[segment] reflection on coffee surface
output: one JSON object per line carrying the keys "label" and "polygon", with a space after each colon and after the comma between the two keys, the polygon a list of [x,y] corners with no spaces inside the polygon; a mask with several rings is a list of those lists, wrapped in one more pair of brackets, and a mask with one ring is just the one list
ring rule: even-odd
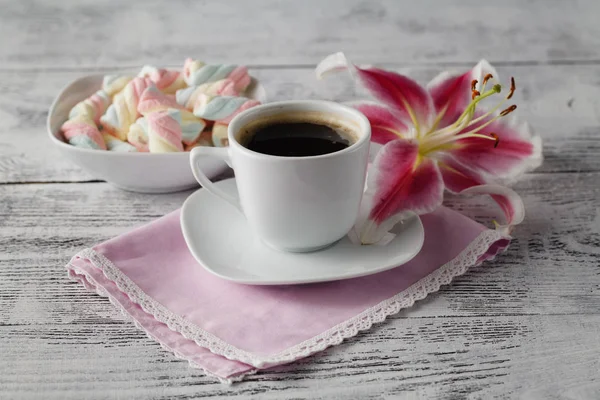
{"label": "reflection on coffee surface", "polygon": [[352,134],[348,128],[324,119],[313,116],[294,115],[268,119],[243,128],[242,138],[241,142],[246,148],[259,153],[276,156],[291,157],[302,157],[324,155],[342,150],[353,144],[355,140]]}

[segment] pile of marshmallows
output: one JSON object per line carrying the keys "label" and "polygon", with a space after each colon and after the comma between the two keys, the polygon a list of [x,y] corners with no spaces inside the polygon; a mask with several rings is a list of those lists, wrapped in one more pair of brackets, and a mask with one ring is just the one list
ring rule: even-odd
{"label": "pile of marshmallows", "polygon": [[69,120],[63,124],[61,130],[64,137],[70,144],[82,148],[126,152],[139,152],[162,153],[188,151],[197,146],[227,146],[227,126],[233,117],[242,111],[261,103],[242,96],[252,81],[245,66],[229,65],[207,65],[200,61],[186,59],[182,72],[145,66],[136,77],[111,75],[104,77],[102,89],[73,107],[69,114]]}

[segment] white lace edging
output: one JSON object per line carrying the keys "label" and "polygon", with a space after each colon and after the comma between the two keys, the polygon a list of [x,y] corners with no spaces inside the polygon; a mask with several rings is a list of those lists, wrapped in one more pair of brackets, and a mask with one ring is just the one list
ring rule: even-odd
{"label": "white lace edging", "polygon": [[69,271],[69,278],[80,283],[88,290],[94,292],[99,296],[107,298],[111,304],[120,311],[127,321],[131,322],[139,329],[150,339],[156,341],[163,349],[172,354],[177,358],[188,362],[189,366],[195,369],[202,370],[204,374],[217,380],[225,384],[231,384],[243,380],[246,376],[255,374],[259,371],[256,368],[248,371],[228,378],[224,378],[216,375],[206,369],[202,366],[186,357],[178,351],[165,344],[149,332],[133,317],[125,309],[112,295],[96,282],[94,278],[73,264],[69,263],[67,267]]}
{"label": "white lace edging", "polygon": [[[442,285],[449,284],[454,277],[464,274],[468,268],[481,264],[480,257],[487,252],[492,244],[500,240],[510,238],[494,230],[485,230],[474,240],[455,258],[400,293],[372,307],[316,336],[273,355],[258,355],[239,349],[175,314],[149,296],[115,266],[109,259],[91,249],[83,250],[73,257],[72,261],[77,258],[86,259],[96,267],[102,270],[105,276],[116,284],[118,288],[147,313],[187,339],[195,341],[197,345],[228,359],[239,361],[260,369],[290,362],[310,355],[340,343],[345,339],[355,336],[361,331],[369,329],[374,323],[383,322],[388,316],[398,313],[401,309],[408,308],[431,293],[438,291]],[[71,262],[66,266],[71,272],[76,269],[88,279],[94,281],[85,272],[78,269]],[[107,298],[116,305],[109,294],[95,285],[95,292]],[[228,383],[243,379],[243,375],[227,380],[219,379]],[[185,358],[161,343],[166,348],[180,358]],[[194,367],[205,369],[192,362],[189,363]],[[118,304],[118,308],[127,315],[124,309]],[[85,288],[92,289],[87,284],[83,281]],[[489,258],[494,259],[495,254]],[[155,340],[150,334],[145,332]]]}

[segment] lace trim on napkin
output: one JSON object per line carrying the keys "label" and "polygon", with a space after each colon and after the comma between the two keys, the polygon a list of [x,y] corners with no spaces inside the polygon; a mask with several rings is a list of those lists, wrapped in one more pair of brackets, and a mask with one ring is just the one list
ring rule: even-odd
{"label": "lace trim on napkin", "polygon": [[162,348],[172,354],[177,358],[188,362],[189,366],[193,368],[202,370],[208,376],[217,379],[222,383],[229,384],[243,380],[246,376],[255,374],[259,371],[256,369],[227,378],[223,378],[212,373],[197,363],[191,360],[176,350],[163,343],[149,332],[135,319],[131,316],[121,304],[112,297],[110,293],[101,286],[96,283],[96,281],[80,269],[73,265],[69,264],[72,269],[69,269],[69,278],[78,281],[87,289],[99,295],[108,299],[111,304],[120,311],[124,318],[133,323],[139,329],[145,333],[148,338],[159,343]]}
{"label": "lace trim on napkin", "polygon": [[[441,285],[449,284],[454,277],[464,274],[468,268],[480,265],[484,260],[480,258],[487,252],[492,244],[500,240],[509,238],[495,230],[485,230],[455,258],[400,293],[366,310],[352,318],[314,337],[276,354],[261,356],[236,348],[194,324],[173,313],[161,304],[150,297],[145,293],[107,258],[91,249],[84,249],[72,258],[85,258],[97,268],[101,269],[106,277],[112,281],[135,303],[141,306],[144,311],[188,339],[218,355],[248,364],[257,368],[264,368],[297,360],[323,350],[328,347],[339,344],[345,339],[355,336],[361,331],[369,329],[374,323],[382,322],[389,316],[397,313],[402,309],[412,306],[415,302],[440,289]],[[98,286],[90,287],[90,280],[81,283],[88,289],[95,290],[98,294],[110,298],[109,294]],[[84,274],[86,278],[92,278],[69,262],[67,266],[71,273],[76,269],[78,273]],[[243,375],[224,381],[229,382],[242,379]],[[168,350],[183,358],[174,351],[160,343]],[[489,259],[493,259],[496,254],[491,254]],[[203,368],[197,365],[191,365],[197,368]],[[157,340],[147,332],[150,337]],[[71,278],[77,278],[71,274]]]}

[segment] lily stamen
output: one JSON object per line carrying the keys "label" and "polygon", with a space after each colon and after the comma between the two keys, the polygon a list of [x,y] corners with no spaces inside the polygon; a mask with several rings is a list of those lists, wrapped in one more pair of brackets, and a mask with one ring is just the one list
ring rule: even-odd
{"label": "lily stamen", "polygon": [[471,104],[468,105],[463,112],[457,119],[455,123],[437,132],[438,133],[444,133],[450,130],[454,130],[456,128],[464,128],[470,120],[469,118],[466,123],[461,126],[462,121],[468,116],[471,118],[475,111],[476,106],[479,102],[488,97],[494,94],[499,92],[499,88],[495,87],[500,85],[495,85],[494,88],[488,91],[481,94],[472,100]]}
{"label": "lily stamen", "polygon": [[488,81],[489,81],[489,79],[493,78],[493,75],[488,73],[484,78],[482,84],[481,91],[484,92]]}
{"label": "lily stamen", "polygon": [[[492,89],[476,97],[472,102],[457,119],[454,123],[440,130],[436,131],[431,131],[429,135],[444,136],[448,134],[455,134],[459,132],[470,125],[475,121],[481,120],[483,116],[476,119],[477,120],[472,120],[477,104],[484,99],[493,95],[494,94],[499,93],[500,90],[499,85],[495,85]],[[500,107],[502,102],[496,107],[496,109]],[[486,116],[490,114],[492,113],[487,113]]]}
{"label": "lily stamen", "polygon": [[489,133],[491,134],[489,135],[495,139],[494,148],[497,148],[500,140],[499,136],[495,133],[491,132],[493,133]]}
{"label": "lily stamen", "polygon": [[506,99],[510,99],[513,95],[516,89],[516,85],[515,82],[514,77],[511,77],[511,84],[509,93]]}
{"label": "lily stamen", "polygon": [[[468,127],[478,123],[492,115],[512,96],[516,87],[513,77],[511,80],[511,93],[490,110],[484,114],[472,120],[475,113],[477,104],[482,100],[497,93],[501,93],[502,88],[500,84],[494,84],[490,90],[482,94],[476,90],[472,90],[472,102],[468,105],[464,111],[454,123],[438,131],[431,130],[427,135],[436,137],[436,139],[442,139],[456,134]],[[516,109],[516,105],[515,108],[510,107],[503,111],[499,116],[504,116]],[[484,78],[484,85],[488,81],[493,78],[493,74],[487,74]],[[477,80],[471,80],[471,87],[476,86]],[[482,126],[490,125],[488,122]],[[482,128],[480,126],[477,131]]]}
{"label": "lily stamen", "polygon": [[484,114],[470,121],[467,127],[475,124],[485,119],[491,115],[493,115],[499,108],[503,106],[507,99],[504,99],[501,101],[494,107]]}
{"label": "lily stamen", "polygon": [[[494,94],[502,92],[500,84],[495,84],[492,89],[482,95],[476,90],[472,90],[472,101],[455,123],[445,128],[438,131],[431,131],[421,143],[421,152],[426,153],[462,139],[471,138],[480,138],[494,141],[494,149],[499,145],[499,136],[494,133],[487,135],[477,133],[498,119],[507,115],[517,109],[516,105],[512,105],[504,110],[494,117],[486,121],[482,124],[467,132],[462,132],[467,128],[475,125],[491,116],[508,100],[508,96],[500,101],[495,107],[477,118],[473,119],[476,107],[479,101]],[[515,87],[513,78],[511,80],[511,90]],[[475,80],[471,84],[473,85],[477,84]]]}
{"label": "lily stamen", "polygon": [[[486,74],[482,83],[481,92],[476,89],[478,81],[473,79],[471,83],[472,98],[471,102],[453,124],[439,130],[434,130],[441,118],[439,114],[432,128],[421,140],[420,146],[420,153],[425,154],[435,151],[459,140],[470,138],[479,138],[494,141],[494,149],[499,145],[499,136],[495,133],[483,134],[479,132],[487,127],[498,119],[507,115],[517,109],[516,105],[512,105],[502,111],[498,114],[494,115],[513,94],[516,89],[514,78],[511,78],[510,91],[508,95],[504,98],[494,107],[476,118],[474,118],[475,113],[478,103],[484,99],[498,93],[501,93],[502,88],[500,84],[495,83],[491,89],[487,91],[484,90],[488,81],[493,78],[493,74]],[[470,127],[474,128],[465,132],[465,130]]]}
{"label": "lily stamen", "polygon": [[[475,130],[470,132],[464,133],[456,135],[439,140],[440,139],[435,139],[424,142],[421,143],[420,150],[422,154],[427,154],[425,153],[431,152],[443,146],[459,140],[470,138],[478,138],[495,141],[496,144],[499,140],[499,139],[487,135],[475,133]],[[497,146],[495,143],[495,147]]]}
{"label": "lily stamen", "polygon": [[[517,108],[516,107],[515,105],[513,109],[513,105],[506,110],[512,109],[509,111],[505,114],[501,114],[493,118],[476,128],[466,133],[470,134],[478,132],[492,123],[501,117],[502,117],[513,111]],[[463,134],[456,136],[457,137],[462,135]]]}
{"label": "lily stamen", "polygon": [[518,107],[515,105],[511,105],[511,106],[504,110],[500,113],[500,116],[505,116],[514,111]]}

